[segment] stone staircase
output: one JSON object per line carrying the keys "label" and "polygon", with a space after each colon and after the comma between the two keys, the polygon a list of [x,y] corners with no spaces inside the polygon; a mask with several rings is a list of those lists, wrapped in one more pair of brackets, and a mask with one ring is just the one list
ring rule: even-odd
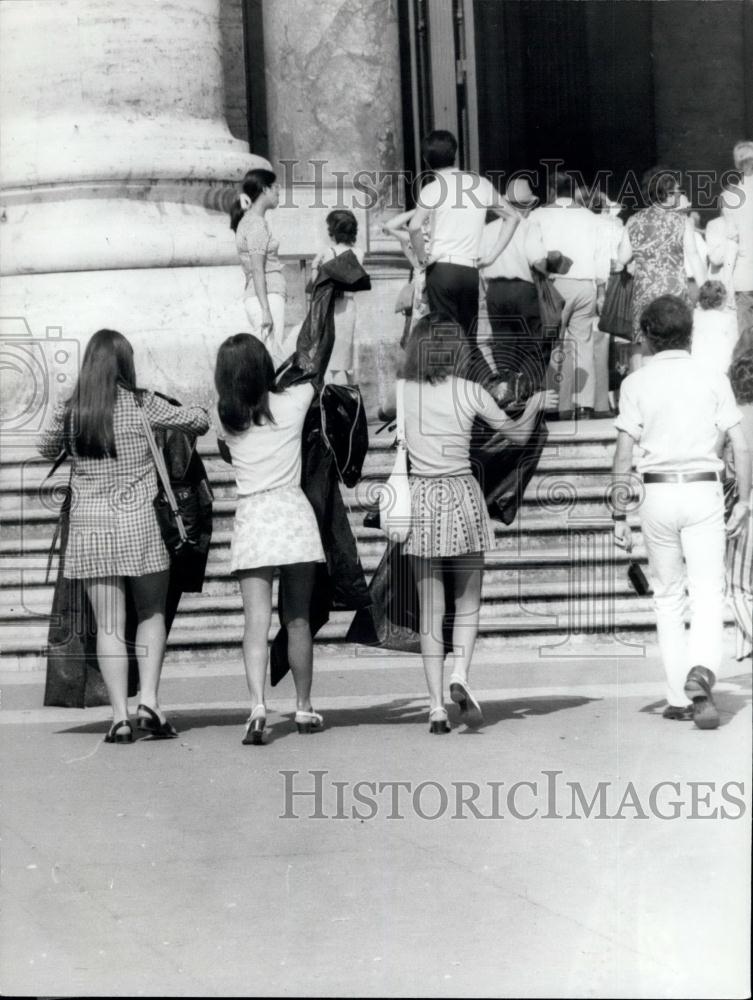
{"label": "stone staircase", "polygon": [[[640,654],[642,636],[654,627],[649,599],[636,597],[627,580],[627,557],[613,546],[610,519],[604,502],[615,433],[610,421],[592,421],[579,424],[552,424],[545,453],[514,525],[496,527],[497,549],[486,557],[480,641],[538,649],[542,655],[559,655],[571,648],[579,655],[611,648],[623,655]],[[0,635],[4,670],[42,670],[53,584],[45,582],[47,555],[68,470],[64,467],[42,487],[49,465],[28,448],[3,453],[0,499],[2,569],[0,573]],[[215,527],[204,592],[184,595],[169,641],[167,661],[176,664],[240,658],[242,612],[237,583],[227,570],[234,504],[233,470],[220,460],[215,441],[209,435],[199,442],[215,492]],[[367,576],[374,571],[386,544],[380,531],[363,527],[364,501],[373,495],[373,482],[385,479],[392,465],[391,436],[386,432],[373,434],[362,481],[356,489],[343,491]],[[317,638],[331,656],[354,650],[343,641],[353,612],[335,612]],[[636,523],[635,557],[646,562]]]}

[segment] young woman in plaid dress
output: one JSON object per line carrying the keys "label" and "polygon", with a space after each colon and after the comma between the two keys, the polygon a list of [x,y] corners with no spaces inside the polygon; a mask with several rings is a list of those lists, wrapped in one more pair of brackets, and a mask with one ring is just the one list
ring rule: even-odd
{"label": "young woman in plaid dress", "polygon": [[83,580],[97,625],[97,656],[113,709],[113,725],[105,738],[107,742],[132,743],[133,731],[129,718],[127,698],[128,659],[125,644],[126,586],[130,587],[138,617],[136,640],[140,680],[139,728],[161,738],[178,735],[159,709],[158,688],[166,641],[164,610],[171,561],[162,540],[153,505],[158,488],[156,471],[139,412],[138,398],[152,428],[177,429],[200,435],[209,429],[209,418],[203,406],[179,407],[136,387],[132,345],[118,332],[105,329],[96,332],[87,345],[77,385],[71,399],[59,405],[38,446],[42,456],[53,459],[65,448],[73,458],[71,513],[68,544],[64,557],[64,577]]}
{"label": "young woman in plaid dress", "polygon": [[295,385],[283,390],[276,386],[272,357],[260,340],[246,332],[228,338],[219,348],[214,379],[218,394],[218,437],[222,456],[234,466],[238,495],[231,549],[231,570],[239,579],[244,611],[243,657],[251,699],[251,711],[242,742],[247,745],[262,745],[266,716],[264,697],[272,607],[272,584],[275,571],[279,566],[282,615],[288,638],[288,655],[296,690],[297,708],[295,719],[300,733],[322,729],[322,716],[313,710],[311,702],[313,651],[309,615],[316,563],[325,559],[315,514],[301,487],[301,454],[303,425],[315,393],[311,383]]}

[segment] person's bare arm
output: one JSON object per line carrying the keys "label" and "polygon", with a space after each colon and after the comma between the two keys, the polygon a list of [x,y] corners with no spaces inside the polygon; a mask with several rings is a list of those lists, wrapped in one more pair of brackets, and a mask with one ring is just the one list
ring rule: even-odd
{"label": "person's bare arm", "polygon": [[554,409],[557,405],[558,398],[555,390],[543,390],[532,395],[527,402],[522,415],[516,421],[509,417],[501,407],[498,410],[498,415],[487,411],[481,414],[482,418],[491,426],[502,431],[504,437],[514,444],[525,444],[529,439],[542,409]]}
{"label": "person's bare arm", "polygon": [[623,487],[626,480],[632,472],[632,460],[635,441],[625,430],[618,430],[617,442],[612,467],[612,504],[614,508],[614,514],[620,519],[614,521],[614,540],[617,545],[629,552],[632,548],[632,532],[625,518],[626,514],[624,507],[620,509],[619,501],[622,495],[626,492]]}
{"label": "person's bare arm", "polygon": [[479,258],[478,262],[478,266],[482,268],[491,265],[499,256],[508,245],[521,219],[516,214],[511,216],[505,216],[495,243],[489,252]]}
{"label": "person's bare arm", "polygon": [[262,311],[262,329],[267,328],[270,333],[273,328],[273,321],[268,299],[267,294],[267,288],[265,270],[265,255],[260,253],[251,253],[249,256],[251,267],[251,274],[256,294],[258,298]]}
{"label": "person's bare arm", "polygon": [[423,226],[430,217],[431,208],[419,205],[414,211],[411,218],[408,223],[408,231],[412,249],[420,266],[425,266],[428,262],[428,257],[425,245],[423,231]]}
{"label": "person's bare arm", "polygon": [[686,264],[690,269],[694,279],[698,286],[702,285],[706,279],[706,268],[700,256],[695,238],[695,228],[692,219],[687,218],[683,238],[684,253]]}
{"label": "person's bare arm", "polygon": [[743,532],[748,522],[750,510],[751,483],[753,475],[753,469],[751,456],[741,424],[737,424],[728,430],[729,438],[733,453],[738,494],[738,500],[733,508],[726,526],[727,534],[733,537]]}
{"label": "person's bare arm", "polygon": [[625,267],[630,262],[633,256],[633,252],[627,228],[625,228],[619,246],[617,254],[617,261]]}
{"label": "person's bare arm", "polygon": [[391,218],[383,224],[382,230],[385,235],[395,237],[402,242],[411,240],[408,226],[416,210],[414,209],[408,211],[401,213]]}

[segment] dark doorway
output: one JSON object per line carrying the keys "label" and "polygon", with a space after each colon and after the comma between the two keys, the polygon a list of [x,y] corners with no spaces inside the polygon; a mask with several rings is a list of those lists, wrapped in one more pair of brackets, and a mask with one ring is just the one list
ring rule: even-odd
{"label": "dark doorway", "polygon": [[479,166],[482,173],[536,168],[544,160],[563,160],[566,167],[581,171],[588,181],[602,170],[613,175],[606,187],[615,194],[628,168],[639,172],[650,165],[656,153],[653,114],[651,34],[651,4],[638,0],[621,0],[617,3],[598,0],[473,0],[478,108]]}

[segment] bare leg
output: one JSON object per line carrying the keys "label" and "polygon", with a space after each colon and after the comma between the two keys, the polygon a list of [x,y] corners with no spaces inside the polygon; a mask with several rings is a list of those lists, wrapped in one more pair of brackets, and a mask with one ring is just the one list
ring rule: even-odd
{"label": "bare leg", "polygon": [[633,345],[630,356],[630,374],[640,369],[642,365],[644,356],[642,344],[638,343]]}
{"label": "bare leg", "polygon": [[244,613],[243,658],[251,700],[251,710],[264,703],[264,692],[268,655],[268,640],[272,610],[272,589],[273,567],[267,566],[244,571],[239,576]]}
{"label": "bare leg", "polygon": [[311,598],[314,583],[316,563],[312,562],[287,565],[280,567],[280,585],[282,589],[282,620],[287,630],[288,640],[288,656],[296,690],[296,703],[298,711],[312,712],[311,691],[313,671],[313,646],[309,619]]}
{"label": "bare leg", "polygon": [[127,684],[128,660],[125,642],[125,628],[126,610],[124,578],[119,577],[85,579],[84,584],[92,607],[97,628],[96,648],[99,667],[106,685],[113,713],[113,722],[128,720]]}
{"label": "bare leg", "polygon": [[444,645],[443,641],[442,626],[445,609],[445,595],[441,559],[433,560],[413,557],[413,570],[419,596],[420,618],[420,644],[430,701],[430,711],[444,706],[443,685]]}
{"label": "bare leg", "polygon": [[135,605],[138,622],[135,641],[138,648],[138,660],[140,684],[140,702],[155,711],[164,722],[164,717],[159,709],[158,690],[166,643],[165,609],[169,576],[169,570],[128,578]]}
{"label": "bare leg", "polygon": [[481,599],[482,571],[481,555],[476,553],[468,556],[463,556],[452,559],[450,564],[453,575],[455,595],[455,614],[452,637],[454,662],[453,673],[458,675],[463,681],[467,680],[478,631]]}

